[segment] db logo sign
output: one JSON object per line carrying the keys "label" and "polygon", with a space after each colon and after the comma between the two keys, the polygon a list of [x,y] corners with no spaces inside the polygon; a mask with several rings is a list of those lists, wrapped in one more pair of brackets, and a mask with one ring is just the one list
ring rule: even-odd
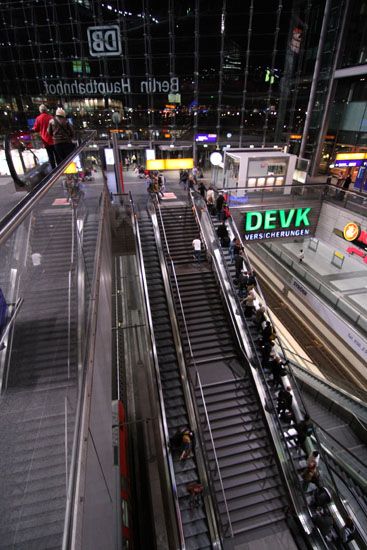
{"label": "db logo sign", "polygon": [[113,56],[121,54],[120,28],[116,25],[112,26],[103,26],[89,27],[87,30],[90,55],[95,57],[106,56]]}

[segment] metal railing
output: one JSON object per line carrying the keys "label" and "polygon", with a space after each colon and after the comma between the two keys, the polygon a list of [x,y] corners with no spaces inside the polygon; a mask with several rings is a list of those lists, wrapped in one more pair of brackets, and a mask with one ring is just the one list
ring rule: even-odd
{"label": "metal railing", "polygon": [[[78,536],[77,531],[81,529],[81,521],[79,515],[79,505],[84,502],[84,494],[77,495],[85,490],[84,485],[81,480],[83,468],[85,467],[86,451],[84,444],[87,440],[90,405],[90,398],[93,375],[93,368],[94,353],[93,339],[96,331],[98,310],[97,300],[101,265],[101,252],[102,234],[105,212],[108,206],[107,200],[108,194],[104,187],[101,203],[96,249],[95,266],[91,291],[90,307],[88,313],[87,328],[82,361],[82,370],[79,374],[79,386],[75,417],[75,424],[69,475],[62,545],[62,550],[68,550]],[[73,156],[65,163],[69,163]]]}
{"label": "metal railing", "polygon": [[[211,443],[215,459],[216,468],[217,468],[216,472],[218,475],[225,506],[231,537],[234,536],[232,525],[230,518],[228,506],[225,494],[223,482],[219,466],[219,463],[215,446],[206,405],[200,377],[197,367],[191,344],[187,323],[180,292],[174,262],[171,256],[167,236],[165,230],[164,223],[160,207],[159,202],[155,201],[156,210],[158,211],[167,252],[168,261],[170,262],[172,276],[173,276],[183,322],[186,336],[189,348],[189,358],[193,367],[194,367],[196,379],[199,384],[199,389],[203,404],[207,424],[210,436]],[[210,464],[206,454],[204,439],[201,433],[200,426],[200,415],[196,407],[195,399],[192,399],[196,416],[196,422],[199,429],[199,433],[202,443],[202,449],[206,458],[207,471],[210,472]],[[216,500],[213,486],[211,490],[212,501],[216,503]],[[221,521],[221,516],[218,510],[217,513],[217,520]],[[188,377],[190,386],[192,386],[192,381],[191,377]],[[193,391],[196,390],[194,386]]]}
{"label": "metal railing", "polygon": [[63,161],[52,171],[52,173],[43,180],[31,191],[7,214],[0,221],[0,246],[21,223],[27,216],[38,202],[58,180],[72,160],[83,151],[83,150],[93,139],[97,131],[90,131],[86,139]]}

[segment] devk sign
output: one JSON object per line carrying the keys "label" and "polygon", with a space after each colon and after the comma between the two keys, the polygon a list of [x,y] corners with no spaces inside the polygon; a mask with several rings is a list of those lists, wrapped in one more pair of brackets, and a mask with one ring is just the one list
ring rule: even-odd
{"label": "devk sign", "polygon": [[311,234],[309,216],[312,208],[308,207],[306,208],[295,208],[287,210],[274,210],[247,212],[244,218],[245,241],[260,240],[277,238],[298,237],[307,236]]}

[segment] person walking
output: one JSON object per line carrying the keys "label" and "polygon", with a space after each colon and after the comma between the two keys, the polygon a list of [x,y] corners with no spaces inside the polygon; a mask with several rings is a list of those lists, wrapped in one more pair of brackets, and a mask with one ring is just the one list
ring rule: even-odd
{"label": "person walking", "polygon": [[192,241],[192,245],[194,250],[194,257],[196,261],[200,264],[201,260],[201,241],[199,237],[197,237]]}
{"label": "person walking", "polygon": [[222,193],[220,193],[217,198],[216,203],[216,208],[218,219],[219,220],[223,219],[222,218],[222,210],[225,199]]}
{"label": "person walking", "polygon": [[214,206],[215,198],[214,191],[212,187],[210,185],[209,188],[207,191],[206,198],[207,203],[208,207],[210,205]]}
{"label": "person walking", "polygon": [[198,190],[203,199],[205,200],[206,196],[206,192],[207,192],[206,188],[203,182],[201,180],[198,186]]}
{"label": "person walking", "polygon": [[39,108],[40,115],[38,115],[33,126],[32,131],[39,133],[43,144],[48,156],[50,164],[53,170],[56,166],[56,156],[55,152],[54,139],[49,135],[47,130],[49,123],[53,117],[49,114],[48,114],[46,105],[41,104]]}
{"label": "person walking", "polygon": [[185,170],[181,170],[180,173],[180,183],[182,183],[184,187],[185,190],[187,190],[187,186],[189,175],[187,171]]}
{"label": "person walking", "polygon": [[194,191],[195,189],[195,181],[192,175],[190,175],[188,179],[187,188],[189,198],[190,200],[190,191]]}
{"label": "person walking", "polygon": [[61,108],[57,108],[55,117],[50,120],[48,125],[47,132],[54,140],[56,157],[58,164],[68,157],[75,147],[72,141],[74,134],[73,128],[66,118],[66,112]]}

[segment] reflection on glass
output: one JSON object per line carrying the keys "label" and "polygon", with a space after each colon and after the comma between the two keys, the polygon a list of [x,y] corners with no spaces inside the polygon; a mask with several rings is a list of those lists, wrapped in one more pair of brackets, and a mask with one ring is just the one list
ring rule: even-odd
{"label": "reflection on glass", "polygon": [[272,186],[274,185],[275,179],[274,177],[268,177],[266,181],[267,185]]}
{"label": "reflection on glass", "polygon": [[277,177],[275,183],[275,185],[280,186],[284,184],[284,178],[282,177]]}
{"label": "reflection on glass", "polygon": [[257,179],[257,187],[261,187],[265,185],[265,178],[263,177],[261,177]]}
{"label": "reflection on glass", "polygon": [[256,185],[256,178],[248,178],[248,187],[255,187]]}

